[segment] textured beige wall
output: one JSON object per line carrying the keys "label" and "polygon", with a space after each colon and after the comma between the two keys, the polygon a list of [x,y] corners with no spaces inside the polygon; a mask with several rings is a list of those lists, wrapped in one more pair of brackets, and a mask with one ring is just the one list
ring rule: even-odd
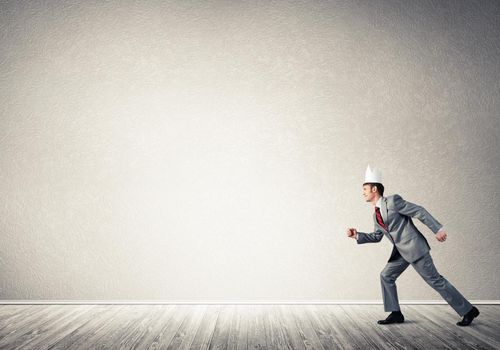
{"label": "textured beige wall", "polygon": [[[362,200],[360,188],[367,163],[383,169],[387,194],[397,193],[429,210],[448,229],[449,239],[440,244],[420,222],[438,270],[470,299],[500,299],[498,274],[500,241],[499,160],[500,4],[496,1],[408,1],[284,2],[180,1],[163,2],[3,1],[0,6],[0,200],[0,299],[295,300],[380,300],[379,274],[391,253],[391,244],[384,238],[380,244],[358,246],[343,233],[349,225],[364,231],[372,229],[372,208]],[[420,300],[441,298],[410,267],[399,280],[399,298]]]}

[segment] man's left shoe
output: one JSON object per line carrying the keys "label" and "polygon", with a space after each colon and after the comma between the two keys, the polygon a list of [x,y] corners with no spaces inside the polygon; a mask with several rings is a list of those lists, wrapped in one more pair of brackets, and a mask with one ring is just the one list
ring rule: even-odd
{"label": "man's left shoe", "polygon": [[473,306],[473,307],[468,313],[464,315],[462,321],[457,322],[457,325],[460,326],[468,326],[472,323],[473,319],[477,317],[480,313],[478,309],[477,308]]}
{"label": "man's left shoe", "polygon": [[381,324],[385,324],[402,323],[404,322],[404,318],[403,314],[399,311],[394,311],[384,320],[380,320],[376,323]]}

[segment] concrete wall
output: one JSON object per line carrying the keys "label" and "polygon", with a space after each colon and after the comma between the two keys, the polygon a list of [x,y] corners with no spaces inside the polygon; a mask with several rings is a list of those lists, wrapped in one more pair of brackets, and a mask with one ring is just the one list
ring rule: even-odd
{"label": "concrete wall", "polygon": [[[146,2],[124,1],[2,1],[0,8],[0,299],[74,299],[231,301],[236,300],[381,300],[379,274],[391,253],[391,242],[359,246],[345,235],[346,226],[369,232],[373,227],[371,207],[360,196],[366,164],[382,168],[387,195],[397,193],[412,202],[422,205],[447,227],[449,238],[440,244],[426,227],[418,223],[429,242],[437,269],[470,299],[500,299],[498,272],[500,240],[499,171],[500,101],[499,97],[500,3],[496,1],[257,1],[168,1]],[[410,267],[397,282],[401,300],[441,299]]]}

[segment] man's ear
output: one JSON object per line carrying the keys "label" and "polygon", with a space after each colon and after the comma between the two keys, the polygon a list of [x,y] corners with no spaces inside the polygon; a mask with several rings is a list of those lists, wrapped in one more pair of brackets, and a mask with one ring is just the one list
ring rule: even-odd
{"label": "man's ear", "polygon": [[373,186],[372,187],[372,192],[377,192],[378,191],[378,187],[375,185]]}

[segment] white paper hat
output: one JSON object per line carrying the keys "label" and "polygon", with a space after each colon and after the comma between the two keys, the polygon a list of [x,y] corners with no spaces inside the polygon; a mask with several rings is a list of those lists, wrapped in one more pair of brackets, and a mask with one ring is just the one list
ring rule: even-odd
{"label": "white paper hat", "polygon": [[381,171],[375,168],[372,170],[370,167],[370,165],[368,165],[365,174],[365,183],[382,183],[382,176]]}

